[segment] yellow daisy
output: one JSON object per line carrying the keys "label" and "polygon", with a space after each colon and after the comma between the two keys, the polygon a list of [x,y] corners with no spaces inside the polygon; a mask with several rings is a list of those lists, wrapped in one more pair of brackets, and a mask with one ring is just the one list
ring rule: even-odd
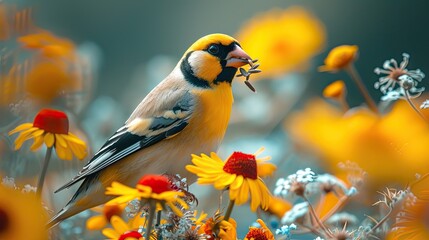
{"label": "yellow daisy", "polygon": [[102,229],[105,225],[109,223],[111,218],[116,215],[116,216],[120,216],[122,213],[125,206],[125,204],[105,204],[104,206],[100,207],[93,208],[92,210],[101,214],[94,216],[93,216],[89,218],[86,222],[86,225],[87,229],[92,230],[98,230]]}
{"label": "yellow daisy", "polygon": [[259,219],[257,221],[261,226],[260,228],[254,227],[250,227],[248,232],[245,237],[244,240],[273,240],[275,239],[274,236],[270,230],[266,225],[263,220]]}
{"label": "yellow daisy", "polygon": [[30,139],[34,139],[32,146],[29,148],[33,151],[37,151],[44,143],[49,148],[54,147],[59,158],[65,160],[71,160],[75,156],[80,160],[84,159],[87,153],[86,150],[86,144],[76,136],[69,132],[69,122],[66,114],[63,112],[51,109],[42,109],[36,116],[33,123],[25,123],[18,126],[8,133],[11,135],[20,132],[19,136],[15,139],[15,151],[21,148],[24,142]]}
{"label": "yellow daisy", "polygon": [[187,165],[185,169],[197,175],[199,184],[212,184],[217,190],[229,189],[230,200],[235,202],[238,205],[246,203],[250,194],[251,200],[250,206],[253,212],[260,206],[263,210],[269,208],[270,193],[260,176],[258,171],[262,172],[266,175],[275,170],[275,165],[263,162],[267,159],[257,160],[255,154],[248,154],[240,152],[235,152],[224,162],[215,153],[211,153],[210,157],[204,154],[200,157],[196,155],[192,155],[192,161],[194,165]]}
{"label": "yellow daisy", "polygon": [[102,234],[111,240],[131,240],[133,239],[144,240],[142,233],[138,232],[138,227],[133,226],[129,223],[127,223],[119,217],[115,215],[111,217],[110,222],[113,228],[106,228],[102,230]]}
{"label": "yellow daisy", "polygon": [[48,235],[45,227],[46,219],[45,213],[39,201],[34,194],[29,193],[25,194],[13,189],[5,187],[0,184],[0,239],[26,239],[41,240],[48,239]]}
{"label": "yellow daisy", "polygon": [[113,195],[120,196],[111,200],[106,204],[119,204],[128,202],[132,200],[136,199],[147,202],[155,201],[158,209],[164,209],[167,204],[175,214],[182,217],[182,212],[178,209],[177,205],[178,205],[186,209],[189,208],[185,201],[181,199],[185,194],[182,192],[172,190],[170,182],[166,176],[158,175],[146,175],[141,178],[137,184],[136,188],[129,187],[117,182],[113,182],[111,187],[107,187],[106,191],[106,195]]}

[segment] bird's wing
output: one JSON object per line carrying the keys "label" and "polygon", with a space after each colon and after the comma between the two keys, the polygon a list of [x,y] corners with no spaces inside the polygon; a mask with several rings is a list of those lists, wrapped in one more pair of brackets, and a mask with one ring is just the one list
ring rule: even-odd
{"label": "bird's wing", "polygon": [[[119,129],[116,133],[111,136],[108,140],[95,155],[71,181],[55,191],[57,192],[69,187],[86,177],[99,171],[113,164],[123,158],[138,151],[157,143],[165,139],[171,138],[177,135],[187,126],[194,108],[194,103],[192,95],[188,91],[176,92],[169,92],[169,97],[164,96],[170,100],[166,102],[162,95],[157,99],[151,99],[151,94],[146,97],[138,107],[139,113],[137,114],[133,113],[124,126]],[[144,103],[152,102],[152,110],[144,111]],[[158,109],[153,109],[153,101],[159,101],[163,103],[158,105]]]}

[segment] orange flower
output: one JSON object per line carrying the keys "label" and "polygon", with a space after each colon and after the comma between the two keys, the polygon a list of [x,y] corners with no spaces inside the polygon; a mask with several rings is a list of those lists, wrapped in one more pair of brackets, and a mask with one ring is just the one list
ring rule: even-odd
{"label": "orange flower", "polygon": [[323,96],[327,98],[331,98],[333,99],[340,100],[344,99],[344,98],[346,94],[346,87],[344,81],[340,80],[338,80],[328,85],[323,91]]}
{"label": "orange flower", "polygon": [[418,198],[425,201],[429,201],[429,172],[421,177],[416,181],[411,184],[410,187],[411,192]]}
{"label": "orange flower", "polygon": [[41,56],[49,58],[65,58],[70,60],[74,58],[74,54],[75,46],[70,40],[56,36],[48,31],[44,30],[40,30],[38,33],[31,34],[18,38],[18,42],[20,42],[24,48],[40,51]]}
{"label": "orange flower", "polygon": [[298,7],[293,7],[283,10],[275,9],[256,16],[247,22],[237,34],[237,38],[245,50],[252,56],[257,56],[261,64],[260,69],[263,71],[259,74],[255,75],[256,78],[273,77],[279,76],[293,70],[297,70],[307,63],[310,59],[321,50],[325,43],[325,32],[324,27],[320,21],[305,9]]}
{"label": "orange flower", "polygon": [[342,45],[332,49],[324,61],[325,65],[320,67],[319,66],[319,71],[328,71],[335,72],[345,68],[349,66],[357,57],[358,50],[358,46],[354,45]]}
{"label": "orange flower", "polygon": [[82,84],[82,78],[81,69],[83,66],[75,50],[75,45],[68,39],[58,37],[47,31],[43,30],[39,30],[38,32],[20,37],[18,40],[24,48],[32,51],[35,55],[25,64],[24,79],[24,87],[26,91],[30,96],[43,102],[50,102],[64,92],[79,89]]}
{"label": "orange flower", "polygon": [[429,224],[428,226],[429,218],[429,202],[418,199],[414,200],[415,201],[410,201],[406,204],[404,204],[402,212],[396,216],[396,222],[394,225],[393,231],[389,234],[389,239],[394,240],[416,240],[429,239]]}
{"label": "orange flower", "polygon": [[60,62],[42,61],[36,64],[28,73],[25,77],[25,89],[28,94],[32,97],[46,103],[50,102],[60,95],[63,92],[70,88],[73,84],[74,79],[72,74],[67,70],[67,66]]}
{"label": "orange flower", "polygon": [[203,224],[202,224],[198,230],[198,234],[203,235],[207,235],[213,238],[215,238],[215,228],[219,227],[219,232],[217,235],[221,238],[219,239],[228,240],[236,240],[237,236],[236,231],[237,225],[236,221],[232,218],[231,219],[230,217],[228,221],[222,220],[224,216],[215,216],[216,219],[212,218],[210,218]]}
{"label": "orange flower", "polygon": [[51,109],[42,109],[36,116],[33,123],[25,123],[18,126],[8,133],[11,135],[20,132],[19,136],[15,139],[15,150],[20,149],[24,142],[30,139],[35,139],[30,149],[34,151],[38,150],[44,143],[48,147],[54,147],[59,158],[65,160],[71,160],[74,154],[81,161],[86,155],[86,144],[76,136],[69,132],[69,124],[67,116],[64,112]]}
{"label": "orange flower", "polygon": [[270,230],[266,225],[261,219],[258,219],[257,221],[261,226],[260,228],[254,227],[250,227],[249,231],[246,235],[244,239],[245,240],[273,240],[275,239],[274,236]]}

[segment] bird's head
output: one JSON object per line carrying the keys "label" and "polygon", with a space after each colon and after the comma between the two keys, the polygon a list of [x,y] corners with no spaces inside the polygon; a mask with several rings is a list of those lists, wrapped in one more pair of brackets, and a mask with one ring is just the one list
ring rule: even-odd
{"label": "bird's head", "polygon": [[207,88],[212,88],[221,83],[225,82],[230,84],[235,75],[238,68],[244,65],[246,65],[251,58],[247,53],[243,51],[239,43],[233,38],[224,34],[210,34],[199,39],[186,51],[180,62],[180,68],[187,81],[198,87]]}

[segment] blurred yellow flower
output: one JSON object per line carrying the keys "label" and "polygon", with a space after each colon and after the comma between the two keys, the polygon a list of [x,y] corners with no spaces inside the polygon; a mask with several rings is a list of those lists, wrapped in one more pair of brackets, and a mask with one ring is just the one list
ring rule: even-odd
{"label": "blurred yellow flower", "polygon": [[22,239],[43,240],[48,239],[45,223],[46,223],[46,214],[43,209],[39,199],[37,198],[35,194],[29,193],[22,193],[16,190],[5,187],[0,184],[0,239]]}
{"label": "blurred yellow flower", "polygon": [[86,228],[90,230],[99,230],[109,223],[111,218],[116,215],[116,216],[120,216],[122,214],[124,207],[125,209],[125,204],[119,205],[121,204],[112,204],[108,205],[106,204],[101,207],[97,207],[92,209],[92,210],[101,214],[94,216],[93,216],[89,218],[86,222]]}
{"label": "blurred yellow flower", "polygon": [[292,204],[284,199],[282,198],[273,196],[273,197],[270,198],[270,201],[268,209],[266,211],[274,215],[280,219],[282,218],[284,214],[292,208]]}
{"label": "blurred yellow flower", "polygon": [[45,30],[39,30],[37,33],[29,34],[18,38],[18,42],[20,42],[24,48],[40,51],[41,56],[49,58],[65,58],[71,60],[75,57],[75,52],[74,54],[75,47],[72,41],[65,38],[61,38]]}
{"label": "blurred yellow flower", "polygon": [[178,206],[186,209],[189,207],[184,200],[180,198],[184,196],[184,192],[175,191],[171,188],[171,184],[166,176],[158,175],[146,175],[141,178],[137,184],[136,188],[132,188],[124,185],[117,182],[112,183],[111,187],[107,187],[105,195],[114,195],[119,196],[105,204],[119,204],[126,203],[132,200],[136,199],[146,201],[155,201],[158,209],[165,209],[165,205],[168,205],[173,212],[178,216],[182,216],[184,214],[179,210]]}
{"label": "blurred yellow flower", "polygon": [[305,9],[298,7],[292,7],[284,10],[275,9],[256,16],[244,24],[242,28],[236,35],[241,44],[248,54],[257,58],[261,64],[260,68],[263,72],[254,76],[257,78],[276,77],[291,71],[301,68],[316,54],[322,49],[325,43],[325,30],[323,24],[315,17]]}
{"label": "blurred yellow flower", "polygon": [[33,123],[25,123],[18,126],[8,133],[11,135],[20,132],[15,141],[15,151],[21,148],[24,142],[30,139],[35,139],[30,149],[34,151],[38,150],[44,143],[48,148],[55,147],[58,158],[65,160],[71,160],[74,154],[79,160],[84,159],[87,153],[86,150],[86,144],[76,136],[69,132],[69,124],[67,116],[64,112],[51,109],[42,109],[36,116]]}
{"label": "blurred yellow flower", "polygon": [[357,163],[367,173],[367,179],[370,186],[377,188],[389,186],[393,183],[400,183],[405,185],[413,179],[416,173],[424,174],[429,171],[429,166],[427,162],[427,146],[429,146],[429,126],[404,102],[397,102],[390,111],[383,116],[377,115],[365,108],[357,108],[349,111],[345,114],[320,99],[309,103],[305,109],[292,115],[285,125],[293,140],[305,151],[310,150],[320,155],[330,168],[336,170],[339,163],[349,161]]}
{"label": "blurred yellow flower", "polygon": [[43,102],[48,103],[52,101],[62,93],[78,89],[82,83],[82,78],[81,69],[83,66],[76,52],[75,45],[70,40],[56,36],[48,31],[44,30],[39,30],[35,33],[29,34],[18,38],[18,42],[20,42],[23,48],[33,52],[34,56],[19,68],[23,73],[19,72],[16,68],[14,71],[18,71],[18,74],[23,74],[24,78],[24,86],[25,90],[30,96]]}
{"label": "blurred yellow flower", "polygon": [[119,217],[115,215],[113,217],[112,215],[110,222],[113,228],[106,228],[102,230],[102,234],[111,240],[144,240],[142,233],[138,232],[138,227],[132,226],[130,225],[132,224],[127,223]]}
{"label": "blurred yellow flower", "polygon": [[340,100],[344,98],[346,94],[346,87],[344,81],[340,80],[338,80],[334,82],[325,87],[323,91],[323,96],[327,98],[331,98],[333,99]]}
{"label": "blurred yellow flower", "polygon": [[[217,190],[229,189],[230,200],[235,201],[235,204],[240,205],[246,203],[250,195],[251,201],[250,205],[252,211],[256,211],[259,205],[263,209],[268,209],[270,198],[270,192],[258,174],[258,162],[259,162],[253,154],[247,154],[240,152],[234,152],[225,162],[218,156],[212,152],[210,157],[204,154],[200,156],[192,155],[192,161],[194,165],[187,165],[186,169],[198,176],[197,182],[200,184],[212,184]],[[271,166],[264,163],[267,166]]]}
{"label": "blurred yellow flower", "polygon": [[332,49],[324,61],[325,65],[319,67],[319,71],[328,71],[335,72],[345,68],[355,61],[354,60],[357,58],[358,50],[358,46],[354,45],[342,45]]}
{"label": "blurred yellow flower", "polygon": [[48,103],[55,99],[57,97],[63,92],[72,87],[73,83],[73,77],[71,73],[67,70],[67,66],[59,62],[44,61],[40,61],[35,64],[25,76],[25,90],[31,97],[39,100],[43,102]]}
{"label": "blurred yellow flower", "polygon": [[257,221],[261,226],[260,228],[254,227],[250,227],[248,232],[245,237],[244,240],[258,240],[262,239],[267,240],[273,240],[275,239],[274,236],[270,230],[266,225],[261,219],[258,219]]}

